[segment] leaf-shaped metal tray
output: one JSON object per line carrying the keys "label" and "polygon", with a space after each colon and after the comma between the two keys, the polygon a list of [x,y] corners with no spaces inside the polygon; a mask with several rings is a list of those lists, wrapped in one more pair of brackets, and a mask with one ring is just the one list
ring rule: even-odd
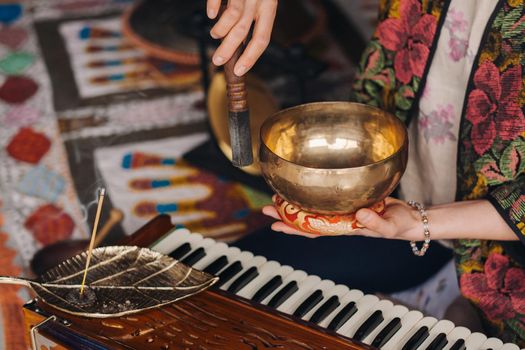
{"label": "leaf-shaped metal tray", "polygon": [[44,302],[62,311],[79,316],[103,318],[122,316],[165,305],[190,296],[207,289],[219,279],[207,273],[193,269],[170,257],[148,249],[128,246],[111,246],[94,249],[86,281],[87,287],[80,298],[80,289],[87,256],[86,251],[65,261],[48,271],[36,281],[18,278],[0,276],[0,283],[22,284],[31,287]]}

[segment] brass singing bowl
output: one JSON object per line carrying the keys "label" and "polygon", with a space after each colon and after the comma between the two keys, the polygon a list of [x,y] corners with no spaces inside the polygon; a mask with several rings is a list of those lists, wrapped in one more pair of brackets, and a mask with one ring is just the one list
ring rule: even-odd
{"label": "brass singing bowl", "polygon": [[273,190],[285,200],[305,211],[328,215],[347,215],[356,212],[359,208],[370,207],[384,199],[395,189],[406,167],[408,155],[408,141],[406,128],[400,120],[391,114],[374,107],[348,102],[324,102],[300,105],[278,112],[267,119],[261,127],[259,156],[262,175]]}

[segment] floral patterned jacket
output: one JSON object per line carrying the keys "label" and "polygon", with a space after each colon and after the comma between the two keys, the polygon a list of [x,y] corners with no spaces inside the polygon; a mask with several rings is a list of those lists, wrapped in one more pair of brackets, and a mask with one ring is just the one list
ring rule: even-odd
{"label": "floral patterned jacket", "polygon": [[[458,146],[457,189],[456,200],[464,200],[486,198],[492,203],[520,239],[522,244],[491,241],[462,240],[455,242],[455,249],[460,288],[463,295],[475,305],[484,319],[487,333],[525,347],[525,216],[525,78],[524,74],[525,54],[525,13],[524,0],[500,0],[484,32],[480,49],[475,58],[462,113]],[[438,38],[450,0],[382,0],[378,27],[362,58],[359,75],[355,83],[355,99],[393,112],[407,124],[416,111]]]}

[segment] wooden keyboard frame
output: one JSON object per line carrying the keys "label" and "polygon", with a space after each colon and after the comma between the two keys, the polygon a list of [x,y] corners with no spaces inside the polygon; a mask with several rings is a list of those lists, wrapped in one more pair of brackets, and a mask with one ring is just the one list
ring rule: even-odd
{"label": "wooden keyboard frame", "polygon": [[[50,320],[38,328],[38,334],[64,348],[80,348],[80,344],[87,349],[161,349],[167,344],[169,349],[224,349],[226,344],[228,349],[255,349],[277,346],[287,349],[326,349],[345,349],[352,350],[373,348],[292,316],[277,311],[268,307],[217,289],[211,289],[171,305],[161,310],[157,309],[141,313],[128,318],[99,320],[77,317],[61,312],[37,299],[23,306],[28,337],[36,325],[46,320],[48,316],[54,316],[59,320]],[[127,237],[121,244],[148,247],[174,228],[168,215],[160,215],[149,222],[131,236]],[[174,334],[171,345],[167,343],[170,327],[180,330],[179,334]],[[152,323],[151,327],[144,326]],[[220,328],[220,332],[213,331]]]}

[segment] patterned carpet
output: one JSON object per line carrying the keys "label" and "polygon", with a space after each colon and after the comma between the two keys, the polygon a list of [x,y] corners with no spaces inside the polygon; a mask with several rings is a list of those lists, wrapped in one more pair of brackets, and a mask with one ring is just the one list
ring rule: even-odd
{"label": "patterned carpet", "polygon": [[[151,58],[127,42],[120,31],[120,15],[132,4],[131,0],[41,0],[8,3],[0,1],[0,275],[32,276],[28,266],[35,252],[45,246],[64,239],[89,237],[97,190],[102,184],[108,188],[109,196],[101,221],[107,220],[111,207],[124,210],[125,219],[110,232],[109,243],[135,230],[157,213],[168,213],[180,224],[222,240],[231,241],[268,222],[258,211],[269,200],[268,194],[248,186],[249,182],[223,176],[227,171],[187,163],[182,159],[185,152],[197,147],[197,155],[204,149],[204,161],[210,163],[205,148],[198,147],[208,139],[203,91],[199,86],[199,71],[195,69],[181,73],[177,66]],[[294,77],[283,78],[273,73],[265,82],[282,107],[312,100],[343,99],[348,95],[355,60],[345,54],[353,50],[341,46],[332,35],[327,34],[310,51],[328,66],[307,91],[302,101],[298,99]],[[20,306],[31,297],[24,288],[0,285],[0,349],[28,349]],[[372,1],[363,0],[357,31],[365,38],[369,34],[373,19]],[[343,9],[339,15],[351,21],[355,14],[353,1],[352,9]]]}

